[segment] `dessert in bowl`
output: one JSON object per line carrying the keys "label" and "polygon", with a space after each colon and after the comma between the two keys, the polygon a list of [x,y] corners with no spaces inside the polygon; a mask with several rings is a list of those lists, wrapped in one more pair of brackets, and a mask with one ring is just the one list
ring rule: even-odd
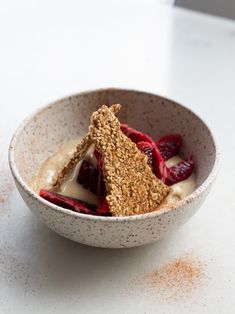
{"label": "dessert in bowl", "polygon": [[200,206],[210,190],[218,169],[218,154],[216,145],[211,132],[203,121],[191,111],[168,99],[148,93],[118,89],[105,89],[80,94],[65,98],[45,107],[23,122],[16,132],[11,143],[9,157],[11,169],[20,193],[31,210],[51,229],[64,236],[80,243],[101,247],[129,247],[146,244],[159,239],[177,228],[191,217]]}

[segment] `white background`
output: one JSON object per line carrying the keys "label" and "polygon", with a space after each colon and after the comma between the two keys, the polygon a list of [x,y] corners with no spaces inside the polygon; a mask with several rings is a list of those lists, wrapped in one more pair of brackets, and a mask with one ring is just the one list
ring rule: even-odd
{"label": "white background", "polygon": [[[234,171],[235,148],[234,139],[235,109],[235,22],[164,6],[160,7],[155,1],[29,1],[0,1],[0,178],[1,194],[4,195],[6,185],[12,185],[7,164],[7,147],[14,130],[24,117],[40,106],[66,95],[88,89],[113,86],[145,90],[165,95],[181,102],[194,110],[211,124],[220,143],[223,154],[222,168],[214,189],[198,213],[177,232],[161,241],[144,247],[124,250],[108,250],[85,247],[62,238],[49,230],[27,209],[14,187],[9,195],[9,200],[0,204],[0,313],[234,313],[235,303],[234,295],[235,285],[235,228]],[[166,302],[145,294],[141,296],[133,290],[131,294],[127,293],[127,287],[134,277],[167,263],[191,250],[208,262],[208,285],[197,290],[191,298],[174,302]]]}

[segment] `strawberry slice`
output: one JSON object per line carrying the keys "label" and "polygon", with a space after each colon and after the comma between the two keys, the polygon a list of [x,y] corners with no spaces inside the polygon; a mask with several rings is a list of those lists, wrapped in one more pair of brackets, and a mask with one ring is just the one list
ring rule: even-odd
{"label": "strawberry slice", "polygon": [[102,156],[97,150],[96,153],[97,151],[96,156],[97,160],[98,176],[98,184],[97,193],[98,199],[100,198],[101,194],[105,191],[105,187],[103,178],[102,169],[103,164],[102,160]]}
{"label": "strawberry slice", "polygon": [[180,161],[179,163],[169,168],[168,169],[168,173],[166,177],[165,178],[164,183],[168,185],[168,186],[173,184],[177,183],[186,179],[192,174],[194,167],[194,163],[192,158],[191,156],[186,160]]}
{"label": "strawberry slice", "polygon": [[173,156],[177,154],[178,154],[182,144],[182,136],[179,134],[173,134],[169,135],[161,137],[155,142],[164,160],[167,160]]}
{"label": "strawberry slice", "polygon": [[84,188],[88,189],[93,193],[96,195],[97,195],[98,189],[98,171],[96,167],[95,167],[87,161],[85,160],[83,160],[80,167],[77,179],[77,182],[83,186]]}
{"label": "strawberry slice", "polygon": [[107,216],[110,215],[109,207],[106,199],[106,193],[103,192],[100,196],[99,198],[99,202],[97,210],[97,214],[103,216],[103,215]]}
{"label": "strawberry slice", "polygon": [[153,167],[154,159],[153,152],[153,148],[151,143],[143,141],[139,142],[137,144],[138,149],[148,157],[148,164],[152,169]]}
{"label": "strawberry slice", "polygon": [[101,155],[101,153],[95,149],[94,152],[95,153],[93,153],[97,160],[98,162],[98,160]]}
{"label": "strawberry slice", "polygon": [[128,126],[127,124],[121,124],[120,129],[121,127],[121,131],[135,143],[137,144],[137,143],[142,141],[152,143],[153,141],[151,137],[146,134]]}
{"label": "strawberry slice", "polygon": [[166,166],[164,161],[159,150],[154,142],[152,143],[153,151],[154,161],[153,166],[154,172],[157,177],[164,182],[164,180],[167,175],[167,166]]}
{"label": "strawberry slice", "polygon": [[[126,124],[121,124],[121,128],[122,132],[138,145],[139,142],[139,149],[149,157],[149,164],[152,164],[152,169],[155,174],[159,179],[163,180],[164,178],[167,174],[166,167],[164,163],[164,161],[158,148],[152,138],[146,134],[136,130],[130,127]],[[152,156],[150,159],[150,155]]]}
{"label": "strawberry slice", "polygon": [[100,215],[106,215],[104,216],[110,215],[109,207],[106,198],[106,193],[105,184],[103,179],[102,168],[103,164],[102,159],[102,155],[96,149],[94,153],[94,154],[97,159],[98,177],[98,194],[97,192],[98,199],[98,203],[97,214]]}
{"label": "strawberry slice", "polygon": [[167,185],[171,185],[177,183],[186,179],[193,173],[194,164],[191,156],[188,160],[182,161],[175,165],[169,168],[166,165],[158,149],[155,144],[153,144],[146,142],[139,142],[137,145],[140,150],[148,157],[148,163],[157,177],[161,180]]}
{"label": "strawberry slice", "polygon": [[92,205],[80,200],[65,196],[52,192],[48,191],[44,189],[41,189],[39,193],[40,196],[50,202],[61,207],[72,210],[73,211],[85,214],[89,214],[94,215],[96,214],[95,209],[96,211],[96,205]]}
{"label": "strawberry slice", "polygon": [[163,159],[160,152],[154,142],[151,143],[142,141],[137,144],[137,146],[144,154],[148,156],[148,163],[149,165],[152,169],[155,175],[164,182],[165,177],[167,177],[168,173],[168,168],[167,168]]}

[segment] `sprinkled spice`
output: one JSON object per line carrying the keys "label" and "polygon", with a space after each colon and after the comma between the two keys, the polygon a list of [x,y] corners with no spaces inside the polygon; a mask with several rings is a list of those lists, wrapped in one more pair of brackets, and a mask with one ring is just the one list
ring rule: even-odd
{"label": "sprinkled spice", "polygon": [[1,169],[0,174],[1,174],[0,179],[0,213],[7,212],[5,211],[9,210],[9,196],[13,189],[13,181],[10,173],[8,169]]}
{"label": "sprinkled spice", "polygon": [[167,300],[171,299],[176,300],[181,298],[190,297],[195,290],[201,286],[205,282],[206,276],[206,264],[193,254],[188,253],[158,269],[145,274],[144,278],[150,291]]}

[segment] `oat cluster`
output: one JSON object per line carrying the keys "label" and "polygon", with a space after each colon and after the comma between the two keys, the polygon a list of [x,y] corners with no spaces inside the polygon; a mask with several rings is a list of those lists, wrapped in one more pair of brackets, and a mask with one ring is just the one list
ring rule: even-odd
{"label": "oat cluster", "polygon": [[136,214],[142,214],[156,210],[157,206],[162,202],[169,192],[169,188],[165,185],[155,176],[147,163],[147,158],[127,136],[123,134],[120,128],[120,123],[114,113],[120,109],[121,105],[114,105],[110,107],[104,106],[92,114],[90,129],[89,129],[91,141],[95,144],[97,150],[102,153],[103,161],[103,175],[107,192],[106,198],[109,205],[110,211],[114,216],[126,216]]}

